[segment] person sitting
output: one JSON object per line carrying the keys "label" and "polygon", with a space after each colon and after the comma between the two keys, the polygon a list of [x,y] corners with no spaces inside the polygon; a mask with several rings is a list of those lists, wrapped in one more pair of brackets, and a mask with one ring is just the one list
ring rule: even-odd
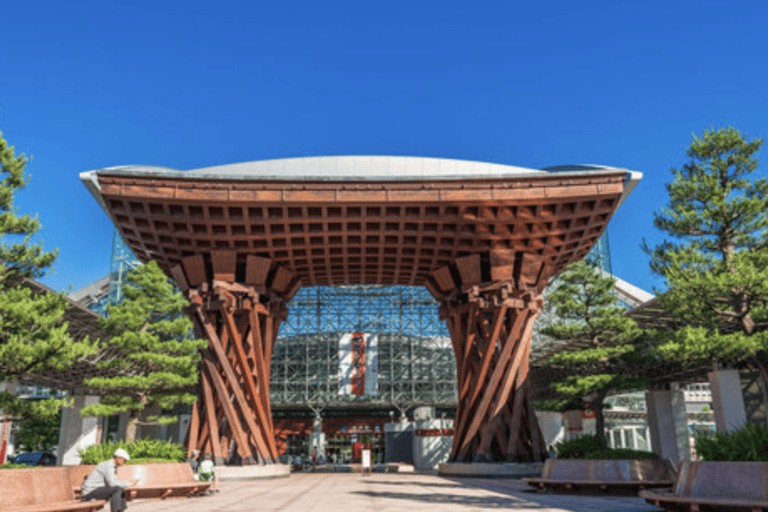
{"label": "person sitting", "polygon": [[199,480],[199,458],[200,450],[193,450],[190,456],[187,460],[187,463],[190,464],[193,474],[195,480]]}
{"label": "person sitting", "polygon": [[117,468],[123,465],[127,461],[131,459],[129,455],[124,449],[120,448],[114,452],[113,458],[99,463],[93,471],[86,476],[81,489],[82,501],[109,499],[111,512],[123,512],[127,507],[124,495],[124,489],[136,484],[138,480],[134,479],[128,482],[121,481],[117,479]]}

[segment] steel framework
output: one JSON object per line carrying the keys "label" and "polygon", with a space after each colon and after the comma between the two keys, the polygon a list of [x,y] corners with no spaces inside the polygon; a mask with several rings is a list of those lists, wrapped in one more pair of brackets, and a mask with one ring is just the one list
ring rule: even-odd
{"label": "steel framework", "polygon": [[[304,287],[289,304],[289,314],[281,329],[272,359],[271,400],[275,406],[309,405],[315,407],[347,405],[393,405],[400,408],[418,404],[437,404],[454,405],[456,401],[456,380],[455,365],[448,330],[437,314],[439,305],[423,286],[358,286],[326,287]],[[339,341],[345,333],[364,332],[378,337],[378,389],[369,390],[362,396],[339,394]]]}

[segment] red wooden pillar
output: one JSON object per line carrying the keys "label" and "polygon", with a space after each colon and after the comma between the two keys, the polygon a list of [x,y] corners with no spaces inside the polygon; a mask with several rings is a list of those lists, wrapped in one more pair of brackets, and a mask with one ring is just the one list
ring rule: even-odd
{"label": "red wooden pillar", "polygon": [[278,461],[269,398],[269,379],[271,358],[280,323],[287,315],[286,304],[300,287],[300,282],[293,273],[280,267],[273,268],[270,259],[250,256],[239,262],[236,253],[229,251],[213,251],[208,262],[202,254],[184,258],[181,264],[172,269],[172,276],[191,302],[191,315],[200,334],[208,339],[208,348],[201,352],[199,398],[195,405],[188,438],[188,452],[197,449],[203,453],[211,452],[216,464],[224,464],[236,452],[244,464],[268,464]]}
{"label": "red wooden pillar", "polygon": [[433,295],[441,301],[441,317],[447,321],[456,357],[458,394],[458,404],[454,427],[454,442],[450,458],[451,462],[519,462],[540,461],[545,458],[546,449],[530,400],[530,388],[527,377],[533,324],[543,304],[540,294],[550,275],[549,267],[538,258],[525,253],[518,254],[506,249],[459,258],[452,265],[433,272],[427,285]]}

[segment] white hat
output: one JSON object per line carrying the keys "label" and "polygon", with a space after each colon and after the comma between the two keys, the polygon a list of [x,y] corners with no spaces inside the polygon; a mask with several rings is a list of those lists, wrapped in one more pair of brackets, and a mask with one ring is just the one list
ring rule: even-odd
{"label": "white hat", "polygon": [[116,457],[120,457],[126,460],[126,461],[130,460],[130,457],[126,450],[122,449],[123,448],[119,448],[115,451],[114,456]]}

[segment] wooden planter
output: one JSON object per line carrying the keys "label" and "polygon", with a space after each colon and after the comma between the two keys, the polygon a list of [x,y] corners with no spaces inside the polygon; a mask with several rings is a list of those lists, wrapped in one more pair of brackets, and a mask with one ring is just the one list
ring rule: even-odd
{"label": "wooden planter", "polygon": [[756,511],[768,510],[768,489],[765,484],[768,480],[768,462],[710,462],[700,461],[694,462],[686,461],[679,464],[676,482],[673,489],[660,489],[641,491],[640,496],[653,505],[673,510],[698,510],[702,508]]}
{"label": "wooden planter", "polygon": [[607,491],[611,489],[638,490],[655,487],[672,487],[675,483],[676,476],[674,468],[668,461],[662,460],[630,459],[601,460],[561,459],[550,459],[545,462],[541,478],[524,478],[525,483],[543,490],[548,489],[583,490],[598,490]]}

